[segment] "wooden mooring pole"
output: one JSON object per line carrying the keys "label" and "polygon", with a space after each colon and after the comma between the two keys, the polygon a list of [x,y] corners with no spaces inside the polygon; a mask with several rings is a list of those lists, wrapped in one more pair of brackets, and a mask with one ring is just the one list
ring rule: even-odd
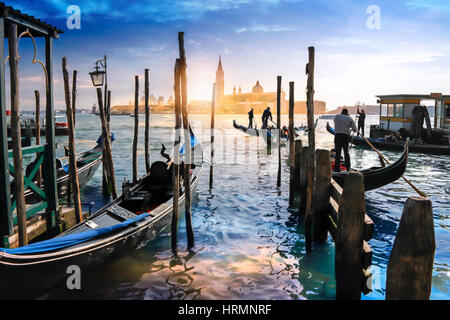
{"label": "wooden mooring pole", "polygon": [[277,129],[278,137],[277,135],[278,153],[278,163],[277,184],[277,188],[281,187],[281,169],[282,171],[281,164],[281,140],[280,142],[281,136],[281,92],[282,78],[281,76],[277,76]]}
{"label": "wooden mooring pole", "polygon": [[179,208],[180,186],[180,158],[181,128],[181,108],[180,85],[180,70],[179,72],[180,64],[179,59],[176,59],[174,74],[174,86],[175,128],[174,149],[173,174],[172,178],[173,194],[173,206],[171,228],[171,237],[172,251],[175,255],[177,252],[177,240],[178,226]]}
{"label": "wooden mooring pole", "polygon": [[335,242],[336,249],[335,254],[336,297],[336,299],[355,300],[359,300],[361,296],[361,291],[363,278],[363,274],[361,266],[364,235],[365,203],[364,178],[362,174],[358,172],[350,172],[346,176],[341,200],[339,206],[337,220],[337,232]]}
{"label": "wooden mooring pole", "polygon": [[331,174],[330,151],[318,148],[316,156],[316,167],[314,184],[313,205],[313,242],[325,242],[328,237],[328,216],[330,197]]}
{"label": "wooden mooring pole", "polygon": [[[69,130],[69,178],[70,188],[68,192],[73,194],[73,202],[75,211],[75,215],[77,223],[81,222],[82,220],[81,201],[80,197],[78,177],[77,170],[75,144],[75,126],[73,118],[73,110],[71,105],[71,101],[69,83],[69,75],[67,69],[67,61],[65,57],[63,57],[62,62],[63,75],[65,95],[66,110],[66,114],[68,122]],[[74,74],[74,79],[72,91],[72,97],[75,96],[74,92],[76,92],[76,78],[77,72],[75,69]]]}
{"label": "wooden mooring pole", "polygon": [[[36,146],[40,145],[40,98],[40,94],[38,90],[34,90],[35,96],[35,131],[36,129],[35,137],[35,142]],[[42,173],[42,171],[41,166],[36,174],[36,182],[38,187],[41,187]]]}
{"label": "wooden mooring pole", "polygon": [[307,197],[308,175],[308,171],[309,173],[308,167],[309,147],[303,145],[299,161],[300,162],[299,171],[299,195],[300,201],[298,214],[305,214],[307,205]]}
{"label": "wooden mooring pole", "polygon": [[146,173],[149,173],[151,165],[150,160],[150,145],[149,138],[150,132],[149,134],[150,126],[150,121],[149,116],[150,118],[149,97],[149,69],[145,69],[145,85],[144,83],[145,91],[145,132],[144,141],[145,157],[145,161]]}
{"label": "wooden mooring pole", "polygon": [[312,248],[312,222],[313,202],[314,184],[313,184],[315,172],[315,138],[314,115],[314,78],[315,56],[315,51],[314,47],[308,47],[309,55],[309,61],[306,67],[306,74],[308,75],[307,86],[307,109],[308,131],[308,141],[309,145],[308,162],[308,174],[307,197],[305,227],[305,231],[306,249],[308,253]]}
{"label": "wooden mooring pole", "polygon": [[17,219],[18,223],[19,245],[23,246],[28,244],[26,208],[24,193],[24,186],[23,167],[21,139],[20,113],[19,84],[19,69],[18,65],[19,61],[17,30],[17,24],[10,22],[8,30],[9,61],[10,67],[10,81],[11,103],[11,131],[13,158],[14,170],[14,181]]}
{"label": "wooden mooring pole", "polygon": [[409,197],[405,204],[387,268],[386,289],[386,300],[429,300],[431,292],[432,276],[434,257],[436,247],[432,208],[432,204],[430,200],[422,197]]}
{"label": "wooden mooring pole", "polygon": [[178,35],[180,59],[180,69],[181,91],[181,102],[183,119],[185,150],[184,175],[183,175],[185,190],[185,209],[186,229],[188,245],[188,249],[194,248],[194,236],[192,224],[191,209],[191,185],[190,172],[192,159],[191,148],[191,139],[189,122],[188,118],[187,93],[186,59],[184,44],[184,32],[179,32]]}
{"label": "wooden mooring pole", "polygon": [[289,164],[290,174],[289,197],[289,208],[294,208],[295,178],[295,149],[294,118],[294,82],[289,82],[289,124],[288,131],[289,153]]}
{"label": "wooden mooring pole", "polygon": [[104,145],[104,150],[103,154],[105,158],[104,157],[103,163],[105,167],[105,172],[107,175],[108,184],[112,194],[113,199],[117,199],[117,193],[114,170],[114,166],[111,149],[111,143],[110,136],[108,132],[108,126],[106,121],[105,110],[103,106],[102,95],[102,89],[97,87],[97,95],[99,107],[101,123],[102,123],[102,137]]}
{"label": "wooden mooring pole", "polygon": [[138,166],[137,151],[138,139],[139,117],[139,77],[137,74],[135,77],[135,97],[134,118],[134,135],[133,144],[132,157],[133,183],[136,183],[138,179]]}
{"label": "wooden mooring pole", "polygon": [[211,138],[210,142],[211,148],[210,170],[209,183],[209,189],[212,190],[213,186],[213,175],[214,155],[214,139],[215,119],[215,108],[216,98],[215,100],[216,94],[216,83],[213,83],[212,99],[211,112]]}

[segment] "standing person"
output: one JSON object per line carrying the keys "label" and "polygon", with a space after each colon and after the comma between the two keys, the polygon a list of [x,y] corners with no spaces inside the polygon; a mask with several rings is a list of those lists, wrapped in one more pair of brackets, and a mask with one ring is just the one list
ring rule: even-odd
{"label": "standing person", "polygon": [[270,107],[266,107],[268,108],[264,110],[262,117],[262,123],[263,121],[262,129],[266,129],[268,125],[268,119],[270,118],[271,121],[273,121],[272,116],[272,114],[270,110]]}
{"label": "standing person", "polygon": [[253,107],[250,111],[249,113],[248,111],[249,119],[249,123],[248,128],[253,128],[253,120],[254,116],[253,111]]}
{"label": "standing person", "polygon": [[357,130],[354,120],[349,116],[348,109],[344,108],[340,114],[336,115],[334,119],[335,131],[335,137],[334,141],[335,143],[336,157],[334,169],[335,173],[340,171],[341,154],[341,150],[344,149],[345,165],[347,171],[350,171],[351,164],[350,160],[350,156],[348,151],[350,131],[353,130],[355,133]]}
{"label": "standing person", "polygon": [[359,111],[359,106],[357,109],[357,113],[359,116],[358,123],[358,127],[357,134],[359,135],[361,129],[362,136],[365,136],[364,131],[365,121],[366,115],[364,110]]}

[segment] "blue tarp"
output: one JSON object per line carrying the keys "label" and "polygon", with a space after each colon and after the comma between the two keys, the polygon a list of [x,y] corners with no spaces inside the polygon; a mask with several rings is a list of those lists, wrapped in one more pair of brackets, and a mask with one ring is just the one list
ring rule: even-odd
{"label": "blue tarp", "polygon": [[[195,136],[191,133],[191,148],[194,148],[197,144],[198,146],[199,142]],[[183,145],[180,150],[180,155],[184,155],[184,146],[186,145]]]}
{"label": "blue tarp", "polygon": [[150,215],[148,213],[144,213],[118,224],[111,226],[68,235],[47,240],[31,244],[26,246],[13,249],[4,249],[0,248],[0,251],[10,254],[18,255],[19,254],[26,254],[41,253],[55,250],[71,246],[91,240],[128,226],[134,223],[144,219]]}

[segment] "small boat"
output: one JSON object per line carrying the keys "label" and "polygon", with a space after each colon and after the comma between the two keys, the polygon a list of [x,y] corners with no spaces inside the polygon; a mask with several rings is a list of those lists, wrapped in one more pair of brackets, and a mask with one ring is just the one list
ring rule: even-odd
{"label": "small boat", "polygon": [[[102,153],[103,145],[101,137],[97,141],[97,145],[93,148],[78,155],[77,160],[77,170],[79,183],[80,187],[84,186],[93,176],[100,165],[102,161]],[[57,158],[56,161],[58,198],[62,198],[67,196],[69,177],[68,171],[69,169],[68,163],[63,164],[62,160]],[[33,189],[27,189],[25,192],[25,199],[26,203],[31,204],[41,201],[41,197]],[[37,159],[27,166],[26,170],[27,174],[32,171],[36,163]],[[112,133],[111,141],[115,141],[114,133]],[[11,185],[12,190],[15,188]]]}
{"label": "small boat", "polygon": [[[31,141],[30,137],[26,136],[22,136],[21,139],[21,148],[31,146]],[[8,149],[12,149],[12,138],[8,138]]]}
{"label": "small boat", "polygon": [[[270,130],[276,130],[276,127],[270,127],[266,129],[262,129],[248,128],[242,125],[240,125],[233,119],[233,127],[251,136],[261,136],[264,140],[264,141],[272,146],[277,146],[276,135],[272,134]],[[293,128],[298,136],[299,133],[305,133],[309,130],[307,126],[302,126],[298,127]],[[280,136],[280,142],[281,146],[286,146],[288,140],[288,136]],[[261,130],[265,130],[265,132]],[[317,120],[316,123],[317,125]]]}
{"label": "small boat", "polygon": [[[21,136],[27,136],[36,137],[36,124],[34,118],[24,116],[21,120]],[[55,126],[54,128],[55,132],[55,136],[67,136],[69,133],[68,122],[55,122]],[[40,126],[40,136],[46,136],[45,122],[43,119]],[[8,136],[10,136],[12,129],[8,123],[7,132]],[[57,116],[54,118],[59,118],[63,116]]]}
{"label": "small boat", "polygon": [[[122,195],[70,229],[54,238],[14,249],[0,249],[0,297],[4,298],[19,297],[35,297],[67,280],[69,267],[76,266],[84,272],[145,243],[155,237],[171,223],[173,207],[172,180],[172,174],[165,161],[156,161],[151,166],[150,173],[134,184],[125,181],[122,186]],[[191,190],[194,191],[198,183],[202,168],[203,158],[200,144],[193,147],[194,163],[192,167]],[[183,189],[178,204],[181,208],[184,203],[185,197]]]}
{"label": "small boat", "polygon": [[[430,154],[441,155],[450,155],[450,145],[425,144],[421,144],[409,142],[409,152]],[[377,149],[381,149],[395,151],[402,151],[404,148],[404,142],[400,141],[387,141],[383,138],[365,138],[372,143]],[[361,136],[354,136],[351,143],[357,146],[365,147],[370,149],[370,147]],[[335,132],[328,122],[326,127],[328,132],[334,135]]]}
{"label": "small boat", "polygon": [[[363,174],[364,180],[365,191],[368,191],[382,187],[395,181],[402,177],[406,169],[408,158],[409,146],[406,142],[403,146],[404,149],[402,155],[395,162],[388,166],[382,167],[373,167],[359,171],[359,172]],[[342,187],[344,187],[345,178],[348,173],[347,171],[335,172],[333,170],[332,175],[333,179]]]}

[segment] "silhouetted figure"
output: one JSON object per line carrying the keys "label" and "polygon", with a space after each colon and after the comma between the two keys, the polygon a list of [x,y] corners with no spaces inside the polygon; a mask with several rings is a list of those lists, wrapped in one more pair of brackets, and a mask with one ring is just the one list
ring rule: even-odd
{"label": "silhouetted figure", "polygon": [[359,111],[359,107],[357,110],[358,116],[359,114],[358,125],[358,129],[357,131],[359,136],[359,134],[361,129],[362,136],[365,136],[364,131],[365,122],[366,114],[364,110]]}
{"label": "silhouetted figure", "polygon": [[335,136],[334,143],[335,141],[336,158],[335,162],[334,171],[338,172],[340,171],[341,153],[342,149],[344,150],[345,164],[348,172],[351,166],[350,158],[348,150],[350,132],[352,129],[355,133],[357,130],[355,123],[348,113],[348,111],[345,107],[340,114],[336,115],[334,119],[335,131]]}
{"label": "silhouetted figure", "polygon": [[250,111],[249,113],[248,111],[249,119],[249,123],[248,128],[253,128],[253,122],[254,114],[253,107]]}
{"label": "silhouetted figure", "polygon": [[268,125],[268,123],[269,117],[271,121],[273,121],[272,116],[272,114],[270,110],[270,107],[266,107],[268,108],[264,110],[262,117],[262,129],[266,129]]}

